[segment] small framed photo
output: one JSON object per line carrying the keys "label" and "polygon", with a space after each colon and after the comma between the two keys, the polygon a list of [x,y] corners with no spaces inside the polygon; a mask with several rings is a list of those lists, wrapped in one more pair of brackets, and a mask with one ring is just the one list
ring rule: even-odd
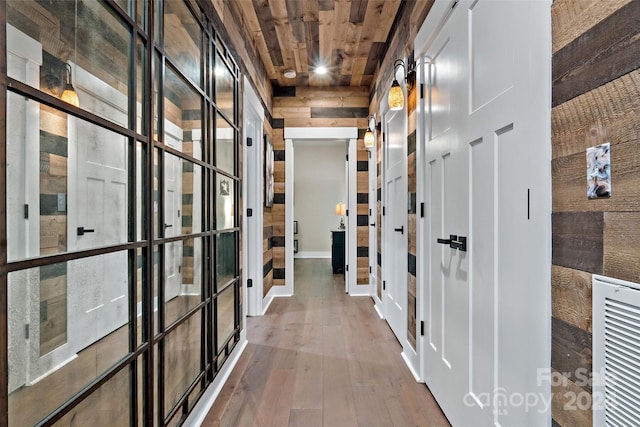
{"label": "small framed photo", "polygon": [[298,253],[298,239],[294,239],[293,244],[294,253]]}
{"label": "small framed photo", "polygon": [[298,234],[298,221],[294,221],[293,224],[293,232],[294,234]]}
{"label": "small framed photo", "polygon": [[268,135],[264,134],[264,201],[265,207],[272,207],[274,203],[274,152],[273,145]]}
{"label": "small framed photo", "polygon": [[586,152],[587,168],[587,197],[590,199],[604,198],[611,197],[612,190],[611,181],[610,143],[603,144],[588,148]]}

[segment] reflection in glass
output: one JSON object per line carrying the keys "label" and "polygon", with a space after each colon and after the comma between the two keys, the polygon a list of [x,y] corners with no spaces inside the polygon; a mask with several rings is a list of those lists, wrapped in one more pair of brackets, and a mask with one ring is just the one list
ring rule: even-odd
{"label": "reflection in glass", "polygon": [[[9,92],[7,114],[7,179],[13,190],[7,192],[7,249],[9,261],[50,254],[86,249],[128,242],[128,141],[126,137],[71,116]],[[30,214],[25,221],[25,205],[29,208]]]}
{"label": "reflection in glass", "polygon": [[218,354],[222,350],[227,339],[233,334],[235,327],[235,285],[227,287],[216,299],[217,309],[217,350]]}
{"label": "reflection in glass", "polygon": [[164,144],[200,160],[202,156],[202,97],[196,92],[168,66],[165,74],[164,103]]}
{"label": "reflection in glass", "polygon": [[183,73],[195,83],[202,86],[201,69],[202,54],[201,50],[202,42],[202,31],[199,25],[183,1],[168,1],[163,3],[164,11],[164,30],[163,34],[165,51]]}
{"label": "reflection in glass", "polygon": [[158,317],[158,299],[160,284],[160,270],[159,266],[160,256],[160,251],[159,246],[154,246],[153,255],[153,300],[152,304],[153,310],[153,314],[154,334],[158,334],[160,332],[161,328]]}
{"label": "reflection in glass", "polygon": [[236,267],[236,233],[232,232],[230,233],[222,233],[217,235],[216,242],[217,257],[216,258],[216,281],[217,285],[216,289],[220,289],[231,280],[235,278],[237,274]]}
{"label": "reflection in glass", "polygon": [[164,264],[165,270],[164,282],[165,298],[165,325],[170,325],[202,301],[202,283],[203,251],[202,238],[172,242],[165,244],[165,260]]}
{"label": "reflection in glass", "polygon": [[234,108],[234,78],[228,67],[220,56],[219,52],[216,52],[216,61],[214,70],[215,82],[215,99],[217,107],[226,115],[229,120],[235,123]]}
{"label": "reflection in glass", "polygon": [[128,368],[124,368],[106,383],[99,388],[85,400],[58,421],[56,425],[65,426],[82,426],[101,427],[126,426],[130,424],[131,409],[130,404],[131,394],[130,381],[131,373]]}
{"label": "reflection in glass", "polygon": [[[129,345],[128,310],[128,259],[126,251],[122,251],[14,272],[8,274],[8,322],[9,392],[10,418],[18,425],[32,425],[45,416],[128,354]],[[29,339],[25,340],[25,324],[28,329]]]}
{"label": "reflection in glass", "polygon": [[202,167],[173,155],[165,152],[164,162],[164,237],[169,237],[200,232],[202,228]]}
{"label": "reflection in glass", "polygon": [[[136,305],[137,316],[136,347],[140,346],[146,339],[146,331],[144,331],[144,320],[149,314],[145,312],[145,308],[143,304],[144,298],[145,281],[148,276],[146,273],[147,268],[146,265],[146,257],[144,256],[142,247],[141,248],[136,249]],[[147,251],[145,248],[145,254]]]}
{"label": "reflection in glass", "polygon": [[234,137],[235,133],[232,127],[222,116],[218,115],[216,122],[216,139],[215,143],[216,159],[216,166],[220,169],[233,174],[234,172]]}
{"label": "reflection in glass", "polygon": [[216,229],[220,230],[225,229],[234,228],[235,204],[235,180],[221,174],[216,174],[216,182],[215,186],[216,196]]}
{"label": "reflection in glass", "polygon": [[147,97],[147,87],[145,84],[145,78],[147,74],[147,53],[143,38],[137,37],[137,58],[136,81],[136,97],[137,101],[136,122],[136,130],[143,135],[148,135],[147,103],[145,101]]}
{"label": "reflection in glass", "polygon": [[149,223],[145,221],[149,216],[147,206],[146,191],[146,174],[147,156],[146,145],[138,141],[136,144],[136,225],[136,240],[146,240],[147,235],[146,225]]}
{"label": "reflection in glass", "polygon": [[115,0],[115,1],[126,13],[130,15],[131,11],[131,7],[133,2],[132,0]]}
{"label": "reflection in glass", "polygon": [[201,320],[202,316],[200,311],[198,311],[182,324],[166,336],[164,349],[165,361],[164,359],[165,415],[175,405],[180,397],[187,389],[200,373],[201,335]]}
{"label": "reflection in glass", "polygon": [[[7,3],[8,23],[7,29],[8,61],[8,74],[14,78],[59,98],[65,87],[67,63],[71,67],[73,79],[72,83],[77,92],[81,108],[126,127],[128,126],[128,102],[130,33],[126,26],[109,7],[100,2],[90,1],[50,1],[12,0]],[[50,25],[45,29],[37,30],[45,18]]]}

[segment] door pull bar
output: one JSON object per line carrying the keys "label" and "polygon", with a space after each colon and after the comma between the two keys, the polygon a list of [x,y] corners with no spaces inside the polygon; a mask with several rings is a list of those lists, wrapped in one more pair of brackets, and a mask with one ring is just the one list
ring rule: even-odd
{"label": "door pull bar", "polygon": [[87,229],[83,227],[78,227],[77,230],[77,235],[80,236],[84,235],[86,233],[91,233],[95,232],[95,229]]}
{"label": "door pull bar", "polygon": [[401,232],[399,233],[404,234],[404,226],[400,226],[402,227],[396,228],[393,230],[396,232]]}

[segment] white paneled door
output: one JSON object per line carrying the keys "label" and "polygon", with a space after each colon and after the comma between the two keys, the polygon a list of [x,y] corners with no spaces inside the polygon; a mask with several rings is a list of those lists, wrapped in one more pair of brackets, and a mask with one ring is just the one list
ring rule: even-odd
{"label": "white paneled door", "polygon": [[406,137],[405,110],[388,112],[385,116],[384,163],[384,195],[383,228],[385,247],[385,270],[383,294],[383,301],[384,315],[399,341],[405,346],[407,335],[407,254],[407,194]]}
{"label": "white paneled door", "polygon": [[447,2],[447,8],[435,3],[444,18],[427,21],[435,31],[421,30],[415,48],[423,53],[426,94],[424,154],[421,164],[424,169],[427,243],[422,258],[427,270],[422,296],[425,319],[423,376],[443,410],[454,426],[495,426],[548,425],[550,390],[538,374],[549,367],[550,271],[550,21],[550,3],[542,1],[476,1]]}

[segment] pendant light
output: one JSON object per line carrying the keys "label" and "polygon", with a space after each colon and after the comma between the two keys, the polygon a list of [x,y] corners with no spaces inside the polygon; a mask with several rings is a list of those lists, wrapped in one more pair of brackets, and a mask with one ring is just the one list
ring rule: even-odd
{"label": "pendant light", "polygon": [[389,109],[394,111],[398,110],[402,110],[404,107],[404,94],[402,89],[396,77],[398,68],[401,67],[403,68],[404,79],[409,85],[409,76],[415,71],[412,69],[408,70],[403,60],[399,59],[394,61],[394,79],[388,95],[388,103]]}
{"label": "pendant light", "polygon": [[[369,115],[368,118],[368,128],[364,136],[364,147],[368,149],[373,147],[375,142],[375,138],[374,136],[373,129],[371,128],[375,127],[375,115]],[[372,125],[373,122],[373,127]]]}
{"label": "pendant light", "polygon": [[65,67],[65,85],[64,90],[60,98],[64,101],[79,108],[79,99],[76,91],[72,84],[72,72],[70,64],[66,62]]}

